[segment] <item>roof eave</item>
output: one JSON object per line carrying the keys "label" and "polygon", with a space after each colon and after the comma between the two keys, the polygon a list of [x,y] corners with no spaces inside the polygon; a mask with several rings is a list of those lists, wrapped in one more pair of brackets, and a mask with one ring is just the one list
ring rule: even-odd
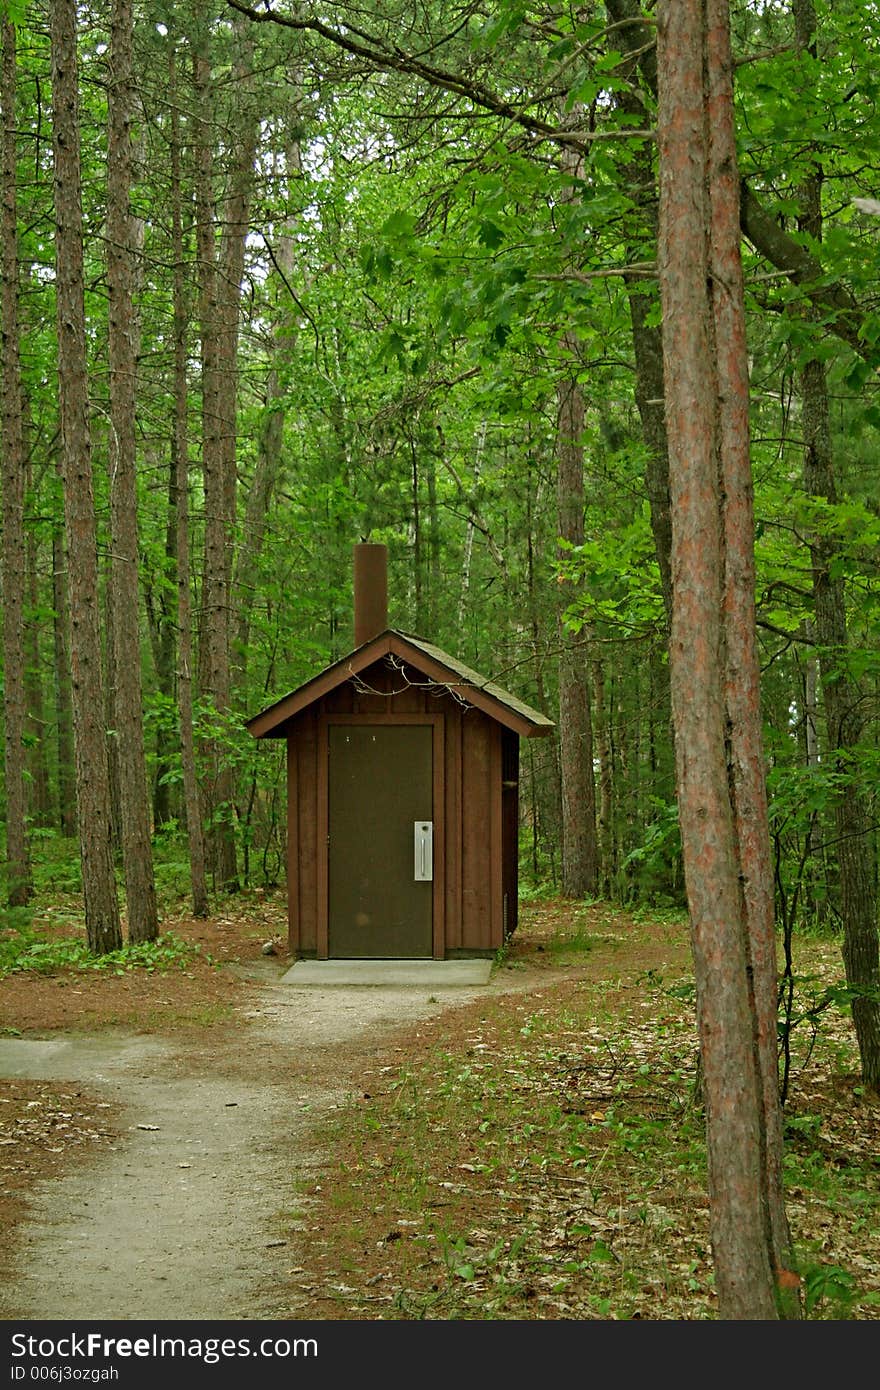
{"label": "roof eave", "polygon": [[536,712],[534,719],[508,705],[489,691],[462,679],[460,675],[394,629],[387,629],[248,721],[244,725],[255,738],[287,736],[285,727],[290,720],[321,698],[384,656],[392,654],[412,665],[468,704],[474,706],[512,731],[524,737],[542,737],[552,732],[554,724]]}

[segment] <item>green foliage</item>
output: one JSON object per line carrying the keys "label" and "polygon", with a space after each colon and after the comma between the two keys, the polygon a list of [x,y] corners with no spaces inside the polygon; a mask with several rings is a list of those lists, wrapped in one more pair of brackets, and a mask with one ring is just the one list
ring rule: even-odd
{"label": "green foliage", "polygon": [[65,970],[123,975],[128,972],[141,969],[149,973],[166,973],[173,969],[186,969],[199,949],[170,932],[163,933],[156,941],[139,943],[99,956],[93,955],[81,939],[65,938],[48,941],[39,939],[33,928],[25,927],[11,931],[7,928],[0,939],[0,977],[13,973],[32,972],[39,974],[53,974]]}
{"label": "green foliage", "polygon": [[786,1027],[790,1033],[799,1026],[807,1024],[815,1031],[821,1015],[832,1008],[842,1014],[847,1014],[856,999],[866,999],[880,1002],[880,989],[867,986],[852,986],[842,981],[827,982],[824,978],[810,974],[796,974],[793,978],[793,984],[796,991],[798,1003],[795,1012],[786,1019]]}
{"label": "green foliage", "polygon": [[82,892],[82,876],[78,841],[63,836],[50,829],[35,827],[31,832],[31,853],[35,895],[36,902],[55,897],[79,896]]}
{"label": "green foliage", "polygon": [[521,901],[554,898],[558,892],[557,864],[550,847],[542,841],[537,841],[531,828],[520,829],[519,846],[520,871],[519,876],[519,897]]}
{"label": "green foliage", "polygon": [[[138,499],[144,614],[144,708],[149,770],[169,794],[171,823],[154,844],[157,887],[164,906],[186,890],[176,676],[176,590],[169,469],[174,415],[170,112],[179,112],[184,152],[193,147],[191,56],[198,45],[216,73],[209,118],[217,193],[228,192],[236,107],[254,101],[260,132],[238,349],[237,509],[229,539],[233,693],[228,712],[196,699],[197,776],[209,788],[216,758],[235,771],[234,801],[213,813],[232,823],[243,877],[283,878],[285,788],[282,749],[254,744],[243,720],[344,655],[352,646],[350,545],[360,535],[389,544],[391,622],[435,640],[554,716],[560,624],[581,641],[593,694],[596,778],[605,778],[601,891],[633,905],[681,906],[683,892],[669,717],[666,625],[646,478],[652,458],[635,398],[631,295],[660,323],[655,277],[624,278],[632,259],[656,261],[651,142],[620,136],[626,124],[652,125],[652,94],[636,118],[616,100],[638,84],[601,6],[541,19],[519,0],[497,0],[451,25],[449,8],[379,7],[367,24],[399,49],[402,71],[361,72],[356,85],[304,75],[339,72],[322,40],[252,25],[256,79],[246,87],[227,8],[218,0],[197,17],[165,2],[136,26],[140,81],[152,96],[137,113],[134,209],[145,218],[139,264]],[[876,730],[880,614],[876,558],[880,535],[875,483],[880,377],[835,335],[835,311],[808,312],[801,277],[777,274],[744,243],[750,338],[752,453],[757,513],[757,595],[778,902],[801,930],[828,929],[838,905],[834,799],[856,788],[870,800],[880,782]],[[846,286],[860,342],[877,345],[876,277],[880,224],[852,201],[875,193],[878,38],[856,1],[819,6],[818,56],[795,50],[790,7],[734,5],[738,140],[743,171],[768,214],[820,262],[822,283]],[[31,777],[40,754],[51,786],[46,821],[57,820],[59,787],[53,645],[62,499],[54,452],[58,421],[51,151],[42,99],[49,71],[48,35],[18,0],[7,8],[19,26],[18,136],[23,390],[29,409],[28,531],[34,551],[25,618],[36,643],[27,663],[43,702],[26,734]],[[81,36],[88,340],[102,587],[107,577],[110,436],[103,222],[106,203],[107,7],[97,6]],[[560,878],[558,750],[522,749],[520,853],[522,896],[554,895]],[[189,500],[194,613],[199,622],[205,528],[193,161],[182,162],[187,326]],[[584,542],[558,543],[558,387],[573,380],[583,389]],[[817,761],[806,768],[804,691],[809,658],[822,659],[825,688],[842,677],[859,684],[860,744],[844,761],[833,760],[818,686]],[[804,494],[799,372],[820,360],[829,372],[835,500]],[[828,575],[844,583],[849,644],[831,653],[814,647],[811,544],[829,548]],[[79,859],[32,824],[36,898],[81,894]],[[821,165],[824,232],[821,242],[803,231],[802,183]],[[405,72],[405,52],[420,52],[458,79],[444,92]],[[515,117],[584,132],[576,149],[528,132]],[[268,487],[265,526],[255,526],[248,505]],[[178,54],[176,95],[167,91],[170,48]],[[267,482],[267,441],[277,428],[274,465]]]}
{"label": "green foliage", "polygon": [[654,819],[644,827],[642,841],[623,858],[621,866],[629,894],[637,901],[655,906],[670,905],[683,898],[683,877],[680,830],[677,805],[654,801]]}
{"label": "green foliage", "polygon": [[805,1266],[803,1274],[804,1308],[807,1317],[838,1320],[848,1318],[859,1297],[859,1291],[853,1273],[839,1265],[810,1263]]}
{"label": "green foliage", "polygon": [[[595,518],[595,534],[578,547],[561,542],[557,573],[560,582],[577,586],[578,598],[566,614],[566,624],[576,633],[587,624],[597,625],[600,632],[608,625],[618,637],[655,632],[662,618],[662,605],[656,556],[647,507],[642,506],[629,522],[615,524],[613,539],[608,534],[607,517],[604,527],[598,511]],[[615,462],[620,468],[622,460],[618,452]],[[631,469],[635,460],[628,461],[627,466]]]}

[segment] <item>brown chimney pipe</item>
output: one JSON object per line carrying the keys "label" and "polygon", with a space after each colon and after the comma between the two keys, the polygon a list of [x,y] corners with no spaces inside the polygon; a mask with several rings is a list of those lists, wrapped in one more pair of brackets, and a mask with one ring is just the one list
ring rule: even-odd
{"label": "brown chimney pipe", "polygon": [[387,629],[387,548],[383,543],[363,543],[354,545],[354,647],[360,647]]}

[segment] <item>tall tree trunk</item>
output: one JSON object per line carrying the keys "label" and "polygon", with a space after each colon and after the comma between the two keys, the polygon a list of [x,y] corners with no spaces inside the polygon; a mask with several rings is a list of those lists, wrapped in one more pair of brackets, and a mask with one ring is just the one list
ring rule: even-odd
{"label": "tall tree trunk", "polygon": [[[474,538],[477,529],[474,513],[470,511],[467,524],[462,565],[461,585],[458,612],[458,631],[463,632],[467,620],[469,607]],[[475,452],[472,480],[474,495],[478,492],[486,444],[488,421],[483,418],[478,431]]]}
{"label": "tall tree trunk", "polygon": [[427,568],[427,630],[433,639],[438,629],[441,598],[441,538],[438,514],[436,428],[432,428],[423,437],[424,456],[425,460],[424,470],[427,498],[427,515],[428,521],[427,544],[428,553]]}
{"label": "tall tree trunk", "polygon": [[110,77],[108,100],[107,275],[109,296],[110,475],[112,559],[111,580],[114,598],[114,657],[115,677],[114,721],[119,771],[122,857],[126,892],[128,936],[132,943],[153,940],[158,936],[158,916],[152,861],[150,807],[144,742],[139,613],[139,561],[135,429],[137,351],[139,334],[134,303],[137,234],[130,204],[132,173],[132,84],[133,0],[113,0],[111,20]]}
{"label": "tall tree trunk", "polygon": [[105,674],[104,687],[105,710],[104,721],[110,801],[111,839],[114,861],[118,862],[121,855],[122,841],[120,778],[119,763],[119,742],[114,723],[116,702],[115,623],[115,596],[112,582],[104,585],[104,654],[103,661]]}
{"label": "tall tree trunk", "polygon": [[[172,445],[168,467],[167,514],[165,533],[165,564],[155,575],[147,574],[144,578],[144,596],[157,690],[167,709],[176,701],[176,601],[172,593],[175,582],[177,545],[177,487],[176,462]],[[177,752],[177,742],[169,721],[161,719],[156,722],[152,792],[153,823],[157,832],[175,818],[170,780]]]}
{"label": "tall tree trunk", "polygon": [[[290,283],[295,267],[294,223],[288,219],[272,253],[272,259],[284,284],[279,290],[272,335],[272,361],[268,377],[260,429],[257,463],[246,501],[242,541],[236,569],[237,619],[234,649],[236,672],[235,684],[241,693],[245,694],[253,600],[258,585],[259,567],[270,508],[282,461],[286,390],[282,383],[281,364],[290,358],[296,339],[289,306]],[[291,141],[285,154],[285,170],[289,190],[303,171],[301,149],[298,141]]]}
{"label": "tall tree trunk", "polygon": [[[829,757],[833,766],[851,780],[834,797],[843,933],[843,957],[847,983],[853,994],[851,1009],[859,1050],[863,1082],[880,1091],[880,944],[878,940],[876,872],[873,819],[867,797],[854,768],[853,758],[862,736],[864,699],[858,683],[849,673],[845,585],[834,566],[837,549],[833,538],[816,535],[810,543],[816,637],[818,643]],[[808,494],[836,504],[837,498],[825,364],[818,358],[805,363],[800,380],[803,409],[804,485]],[[817,162],[812,175],[801,185],[802,227],[817,243],[822,238],[821,169]],[[816,13],[812,0],[793,0],[798,46],[815,54]]]}
{"label": "tall tree trunk", "polygon": [[[221,713],[224,663],[228,661],[228,616],[227,547],[231,544],[223,511],[224,493],[220,471],[220,387],[216,300],[218,276],[215,221],[213,155],[208,120],[211,71],[207,53],[201,47],[193,58],[193,88],[198,115],[194,118],[196,239],[198,271],[201,360],[201,439],[205,519],[199,649],[199,686],[202,694],[211,697]],[[218,863],[217,809],[223,798],[222,774],[223,748],[217,736],[206,736],[201,743],[204,768],[202,823],[212,826],[206,833],[206,857],[216,885],[223,886],[224,870]],[[201,36],[200,45],[208,45],[208,36]]]}
{"label": "tall tree trunk", "polygon": [[[811,645],[804,656],[802,685],[803,695],[803,748],[804,766],[809,771],[816,771],[821,761],[819,738],[819,662]],[[823,893],[823,906],[817,901],[816,884],[823,871],[824,850],[821,833],[818,845],[815,841],[817,815],[814,811],[810,816],[805,833],[802,862],[803,880],[802,900],[804,914],[810,919],[817,920],[824,915],[824,906],[828,896]],[[815,642],[815,626],[810,619],[802,624],[803,637],[811,644]]]}
{"label": "tall tree trunk", "polygon": [[[727,721],[727,758],[744,925],[748,989],[762,1113],[760,1136],[763,1214],[772,1271],[789,1270],[795,1262],[783,1197],[783,1145],[778,1060],[778,992],[773,871],[765,774],[755,602],[754,515],[749,422],[749,381],[739,217],[740,188],[737,168],[733,105],[733,63],[730,45],[728,0],[706,0],[706,46],[709,207],[709,263],[717,384],[716,414],[723,510],[723,585],[724,693]],[[779,1287],[786,1315],[797,1316],[800,1306],[783,1282]]]}
{"label": "tall tree trunk", "polygon": [[184,799],[194,916],[208,916],[208,900],[205,847],[202,824],[201,801],[197,778],[193,715],[193,654],[190,579],[189,495],[187,336],[188,317],[185,279],[181,173],[181,144],[178,112],[176,67],[173,46],[169,55],[169,86],[171,94],[171,152],[174,336],[174,422],[172,438],[172,459],[175,493],[178,656],[177,686]]}
{"label": "tall tree trunk", "polygon": [[96,527],[91,464],[84,295],[76,17],[76,0],[54,0],[51,12],[52,96],[56,238],[56,289],[59,389],[71,623],[71,674],[78,813],[86,926],[89,949],[102,954],[122,945],[118,899],[111,852],[110,794],[104,733]]}
{"label": "tall tree trunk", "polygon": [[[558,619],[559,641],[559,732],[562,826],[562,892],[565,897],[584,898],[596,894],[597,879],[596,804],[593,764],[593,738],[588,677],[588,652],[585,625],[578,635],[565,626],[565,609],[576,601],[577,591],[565,584]],[[586,417],[583,395],[574,372],[557,386],[557,508],[558,534],[562,545],[560,556],[563,563],[571,548],[584,545],[583,431]],[[566,334],[566,342],[572,352],[576,351],[576,343]]]}
{"label": "tall tree trunk", "polygon": [[[28,795],[29,815],[32,824],[47,828],[56,825],[56,815],[50,764],[50,740],[46,737],[48,726],[44,685],[45,663],[40,643],[45,598],[41,591],[41,566],[43,555],[40,532],[34,523],[33,510],[29,510],[27,499],[36,499],[42,477],[52,463],[51,451],[38,471],[36,483],[32,463],[32,447],[33,429],[28,394],[23,390],[21,396],[22,447],[25,460],[24,473],[24,520],[26,564],[24,622],[24,674],[26,709],[25,739],[27,744],[26,776],[29,781]],[[31,508],[40,505],[32,500]]]}
{"label": "tall tree trunk", "polygon": [[[200,658],[200,682],[203,693],[211,697],[218,721],[223,724],[231,714],[231,590],[233,535],[236,499],[236,452],[237,358],[241,287],[250,201],[253,185],[257,127],[252,115],[244,112],[238,123],[237,154],[224,207],[224,223],[218,256],[214,228],[213,160],[206,123],[200,118],[197,136],[197,196],[198,250],[201,272],[200,315],[201,319],[203,387],[203,461],[205,504],[205,551]],[[221,737],[211,737],[204,750],[209,767],[207,808],[211,825],[211,856],[217,884],[227,891],[237,887],[234,817],[234,774]],[[211,65],[202,50],[195,55],[194,80],[199,109],[207,109]]]}
{"label": "tall tree trunk", "polygon": [[[637,274],[625,275],[634,352],[635,374],[635,398],[647,452],[645,481],[667,625],[671,618],[671,527],[668,447],[664,406],[663,348],[661,326],[651,322],[652,296],[645,292],[645,280]],[[606,9],[614,27],[612,44],[629,56],[625,76],[634,79],[639,62],[645,60],[646,31],[642,22],[631,22],[642,15],[637,0],[607,0]],[[656,243],[658,190],[653,153],[647,146],[636,149],[628,167],[632,199],[644,219],[644,233],[652,244]],[[644,106],[633,86],[617,94],[616,100],[622,109],[639,124],[644,119]],[[644,246],[633,240],[627,248],[628,259],[633,264],[644,260]],[[652,69],[656,89],[656,65]]]}
{"label": "tall tree trunk", "polygon": [[[561,792],[558,750],[558,741],[553,739],[544,753],[544,761],[534,757],[533,742],[529,740],[532,810],[534,833],[533,859],[537,878],[537,856],[539,844],[550,857],[551,881],[556,886],[556,869],[554,849],[560,838]],[[534,459],[530,441],[527,450],[526,512],[528,613],[523,617],[523,626],[528,627],[534,666],[533,676],[536,694],[536,707],[547,715],[550,708],[547,693],[545,671],[547,645],[543,630],[541,605],[537,585],[536,558],[535,514],[540,485],[533,491]],[[472,514],[479,525],[479,518],[474,505]]]}
{"label": "tall tree trunk", "polygon": [[766,1025],[776,1006],[775,956],[768,960],[766,903],[773,900],[758,711],[759,670],[755,659],[751,492],[745,335],[736,193],[738,188],[732,117],[732,68],[727,0],[665,0],[658,9],[660,197],[660,277],[664,322],[664,368],[670,464],[673,605],[670,655],[680,820],[691,929],[706,1113],[711,1229],[720,1315],[728,1319],[775,1319],[779,1314],[776,1278],[791,1265],[787,1243],[774,1218],[784,1211],[775,1154],[782,1141],[777,1081],[765,1086]]}
{"label": "tall tree trunk", "polygon": [[[672,527],[669,488],[669,463],[666,425],[662,327],[651,321],[653,298],[640,274],[625,275],[635,366],[635,395],[646,451],[645,483],[667,631],[671,623],[672,603],[671,559]],[[629,58],[625,76],[634,80],[640,62],[649,66],[656,91],[656,59],[652,50],[650,61],[644,51],[646,36],[643,23],[620,22],[624,15],[629,20],[640,14],[638,0],[609,0],[605,7],[615,27],[613,41]],[[629,168],[632,199],[644,219],[644,232],[651,244],[657,244],[658,190],[653,152],[646,145],[635,149]],[[671,718],[668,666],[664,665],[655,690],[674,755],[674,731]],[[644,107],[634,85],[617,94],[618,105],[638,124],[643,119]],[[633,238],[627,248],[628,261],[635,264],[645,259],[645,245]]]}
{"label": "tall tree trunk", "polygon": [[[70,615],[68,574],[63,524],[53,528],[52,544],[53,566],[53,632],[54,672],[58,774],[59,824],[63,837],[74,837],[77,831],[75,759],[74,749],[70,651],[69,647]],[[58,463],[59,475],[62,467],[60,458]]]}
{"label": "tall tree trunk", "polygon": [[613,777],[609,721],[606,705],[604,666],[601,656],[594,656],[592,667],[592,680],[595,714],[594,724],[596,748],[599,767],[599,801],[597,823],[599,874],[598,890],[601,896],[610,900],[613,895],[617,869],[614,841],[613,808]]}
{"label": "tall tree trunk", "polygon": [[24,460],[18,318],[17,185],[15,119],[16,77],[16,38],[13,23],[2,20],[2,68],[0,72],[0,103],[2,107],[2,344],[2,502],[3,536],[2,559],[6,836],[6,889],[9,906],[24,906],[33,893],[27,829],[26,755],[24,737],[27,712],[26,702],[23,606],[26,565],[24,522]]}
{"label": "tall tree trunk", "polygon": [[237,610],[236,632],[234,645],[235,683],[243,697],[247,690],[248,655],[254,599],[259,581],[259,567],[271,503],[281,464],[285,413],[283,392],[277,365],[273,363],[267,380],[265,401],[259,436],[257,464],[248,493],[243,526],[242,545],[236,570]]}
{"label": "tall tree trunk", "polygon": [[[217,592],[225,595],[224,612],[217,611],[214,635],[211,690],[218,710],[228,718],[232,715],[231,606],[233,542],[236,512],[237,462],[238,351],[245,252],[253,190],[259,124],[247,105],[250,92],[250,37],[247,24],[239,20],[240,60],[236,72],[242,84],[242,101],[237,128],[238,156],[231,173],[230,190],[224,209],[224,226],[220,249],[217,306],[219,393],[220,406],[218,475],[220,503],[225,536],[222,580]],[[238,888],[234,820],[235,776],[228,757],[221,757],[218,768],[217,799],[222,814],[218,817],[215,850],[219,883],[226,889]]]}
{"label": "tall tree trunk", "polygon": [[410,455],[410,533],[412,540],[412,566],[414,625],[417,633],[425,630],[423,611],[422,537],[420,495],[419,459],[414,433],[410,432],[407,439]]}
{"label": "tall tree trunk", "polygon": [[[876,868],[873,837],[874,818],[857,770],[857,750],[862,736],[864,699],[857,682],[848,673],[848,639],[844,585],[833,566],[838,549],[833,539],[816,535],[811,544],[815,625],[819,648],[829,767],[843,774],[846,783],[833,797],[839,871],[840,907],[843,930],[843,957],[847,984],[853,992],[851,1010],[860,1056],[862,1080],[875,1090],[880,1090],[880,952],[878,946]],[[805,450],[804,465],[805,490],[811,495],[835,503],[836,496],[825,367],[819,360],[806,363],[801,374]]]}
{"label": "tall tree trunk", "polygon": [[672,526],[670,509],[668,445],[664,413],[664,382],[661,329],[649,321],[651,302],[631,276],[627,279],[636,375],[635,397],[647,450],[646,483],[652,531],[660,576],[667,625],[671,617],[671,542]]}
{"label": "tall tree trunk", "polygon": [[[29,807],[32,823],[42,827],[53,826],[55,818],[49,763],[43,675],[43,660],[40,647],[40,633],[42,628],[40,582],[40,541],[25,511],[26,585],[26,603],[24,627],[25,691],[26,707],[27,773],[30,783]],[[32,495],[31,468],[25,467],[25,497]]]}

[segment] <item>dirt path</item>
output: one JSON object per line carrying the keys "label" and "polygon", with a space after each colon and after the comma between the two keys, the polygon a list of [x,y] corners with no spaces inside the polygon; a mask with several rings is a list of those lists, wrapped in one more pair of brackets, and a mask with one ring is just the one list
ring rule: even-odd
{"label": "dirt path", "polygon": [[527,975],[496,975],[488,986],[428,991],[418,987],[290,987],[268,966],[262,982],[219,1047],[213,1032],[189,1050],[153,1036],[66,1037],[48,1042],[0,1041],[0,1075],[81,1082],[114,1110],[120,1135],[108,1149],[35,1188],[29,1218],[21,1231],[15,1276],[4,1293],[2,1316],[37,1320],[128,1319],[268,1319],[290,1315],[289,1301],[282,1313],[273,1300],[273,1270],[297,1265],[292,1212],[302,1212],[301,1190],[323,1161],[315,1140],[316,1121],[350,1098],[352,1079],[374,1059],[394,1061],[394,1031],[485,995],[530,987]]}

